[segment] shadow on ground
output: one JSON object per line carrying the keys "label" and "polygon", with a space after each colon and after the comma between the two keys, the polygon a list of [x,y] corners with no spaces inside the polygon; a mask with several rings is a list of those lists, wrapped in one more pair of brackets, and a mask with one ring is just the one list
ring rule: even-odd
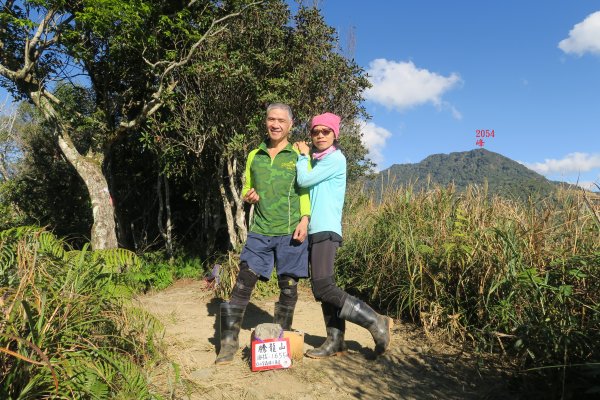
{"label": "shadow on ground", "polygon": [[446,354],[440,355],[430,352],[425,354],[400,344],[393,344],[386,354],[376,357],[372,350],[362,348],[358,351],[350,351],[344,356],[320,360],[312,363],[311,367],[320,369],[330,382],[356,399],[418,399],[422,400],[447,399],[517,399],[519,396],[508,395],[506,379],[497,371],[487,371],[479,370],[476,363]]}

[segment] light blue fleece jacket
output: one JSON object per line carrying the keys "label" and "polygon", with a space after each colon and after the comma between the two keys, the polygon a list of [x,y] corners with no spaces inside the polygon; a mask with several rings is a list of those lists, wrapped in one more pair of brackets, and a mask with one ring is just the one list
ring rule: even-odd
{"label": "light blue fleece jacket", "polygon": [[296,164],[297,174],[297,182],[300,187],[310,188],[311,216],[308,233],[312,234],[325,231],[332,231],[342,236],[342,228],[341,224],[346,186],[346,158],[339,149],[318,160],[312,160],[312,169],[308,169],[309,158],[305,155],[300,155]]}

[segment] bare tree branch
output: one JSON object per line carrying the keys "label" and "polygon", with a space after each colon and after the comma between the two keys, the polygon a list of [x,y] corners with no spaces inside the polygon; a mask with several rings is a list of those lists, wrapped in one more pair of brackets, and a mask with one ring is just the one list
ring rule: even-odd
{"label": "bare tree branch", "polygon": [[[23,56],[23,63],[22,67],[16,70],[12,70],[4,65],[0,64],[0,74],[10,80],[16,83],[20,82],[30,84],[37,85],[41,88],[40,93],[56,104],[59,103],[55,97],[43,89],[42,86],[35,77],[33,72],[43,52],[60,41],[64,28],[74,20],[74,15],[70,15],[57,23],[53,23],[54,19],[57,14],[57,9],[47,9],[47,11],[30,38],[27,32],[24,45]],[[6,12],[10,12],[14,1],[10,1],[3,8]],[[50,35],[52,31],[52,37],[45,39],[42,38]],[[2,60],[6,60],[5,56]],[[5,32],[5,29],[0,30]]]}
{"label": "bare tree branch", "polygon": [[31,39],[26,41],[25,48],[25,64],[27,65],[29,58],[30,50],[35,48],[42,34],[47,31],[47,27],[57,11],[53,9],[48,9],[47,13],[40,24],[39,24],[37,29],[34,35]]}
{"label": "bare tree branch", "polygon": [[240,15],[247,9],[263,2],[259,1],[246,5],[243,9],[238,12],[232,13],[218,19],[212,21],[205,34],[191,46],[186,55],[178,61],[159,61],[152,63],[144,58],[144,60],[152,69],[156,69],[161,66],[166,65],[165,69],[158,75],[159,83],[157,90],[151,96],[151,100],[144,103],[141,110],[136,117],[128,121],[121,121],[117,136],[125,131],[139,126],[144,120],[155,112],[163,105],[162,96],[167,93],[173,90],[178,82],[172,81],[165,87],[164,82],[174,70],[187,64],[192,58],[200,46],[205,40],[218,34],[224,30],[227,26],[215,27],[232,18]]}
{"label": "bare tree branch", "polygon": [[8,114],[4,114],[3,112],[6,106],[7,100],[5,100],[3,104],[0,105],[0,181],[7,181],[11,178],[11,174],[9,170],[9,161],[6,159],[10,158],[10,153],[15,151],[15,146],[14,127],[17,116],[17,113],[13,110]]}
{"label": "bare tree branch", "polygon": [[59,23],[52,29],[53,33],[52,37],[48,39],[43,41],[40,45],[36,47],[34,54],[34,59],[39,59],[41,53],[53,45],[57,44],[62,37],[63,32],[63,28],[69,25],[73,21],[75,17],[74,15],[69,15],[66,19]]}
{"label": "bare tree branch", "polygon": [[17,73],[5,67],[4,65],[0,64],[0,75],[1,75],[12,81],[15,81],[17,78]]}

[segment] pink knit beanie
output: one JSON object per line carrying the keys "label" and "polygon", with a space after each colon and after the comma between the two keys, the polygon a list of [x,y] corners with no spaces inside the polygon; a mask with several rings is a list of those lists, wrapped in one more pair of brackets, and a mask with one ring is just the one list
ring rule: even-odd
{"label": "pink knit beanie", "polygon": [[339,136],[340,117],[334,114],[330,113],[323,113],[325,114],[318,115],[312,118],[310,129],[312,130],[315,126],[320,125],[325,126],[333,130],[336,140]]}

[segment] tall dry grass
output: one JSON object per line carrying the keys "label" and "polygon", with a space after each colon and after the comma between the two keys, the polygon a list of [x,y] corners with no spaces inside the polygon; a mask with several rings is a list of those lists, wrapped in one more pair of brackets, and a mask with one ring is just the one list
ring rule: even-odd
{"label": "tall dry grass", "polygon": [[[557,373],[564,387],[570,373],[576,370],[600,378],[600,255],[600,201],[583,192],[562,190],[555,197],[525,204],[497,197],[490,198],[485,188],[471,187],[459,194],[451,185],[417,193],[409,187],[386,191],[378,203],[366,192],[350,195],[347,200],[344,222],[344,244],[337,257],[338,282],[398,317],[408,318],[420,322],[427,332],[441,333],[455,341],[474,344],[478,350],[507,354],[522,369],[547,369]],[[584,390],[600,390],[598,386],[592,385]]]}

